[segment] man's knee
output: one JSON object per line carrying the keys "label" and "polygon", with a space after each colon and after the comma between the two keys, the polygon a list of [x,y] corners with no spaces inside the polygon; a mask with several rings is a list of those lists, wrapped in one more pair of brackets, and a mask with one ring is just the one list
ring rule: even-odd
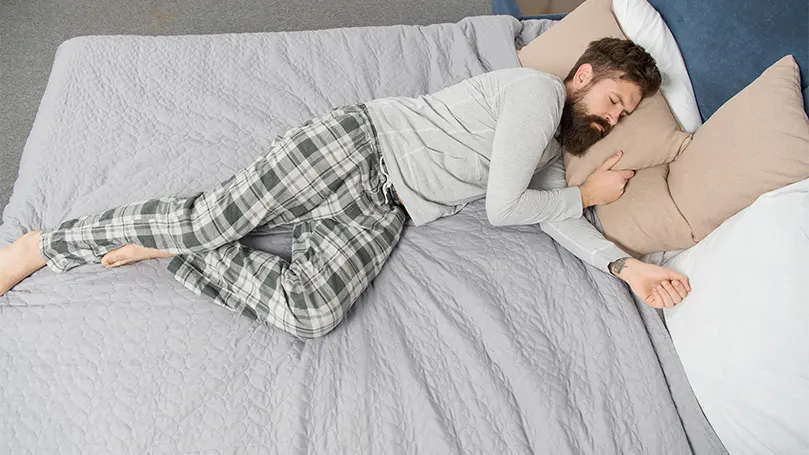
{"label": "man's knee", "polygon": [[303,339],[316,339],[321,338],[333,331],[339,323],[339,321],[335,322],[335,323],[326,325],[310,324],[306,324],[298,328],[296,336]]}
{"label": "man's knee", "polygon": [[329,323],[316,322],[310,319],[301,320],[299,319],[292,324],[284,323],[274,323],[274,321],[268,320],[264,321],[266,324],[274,326],[291,335],[304,340],[318,339],[324,337],[336,328],[340,320]]}
{"label": "man's knee", "polygon": [[347,308],[342,305],[328,302],[298,302],[292,301],[286,308],[287,317],[282,320],[271,317],[264,319],[265,322],[301,339],[315,339],[324,337],[337,327],[343,319]]}

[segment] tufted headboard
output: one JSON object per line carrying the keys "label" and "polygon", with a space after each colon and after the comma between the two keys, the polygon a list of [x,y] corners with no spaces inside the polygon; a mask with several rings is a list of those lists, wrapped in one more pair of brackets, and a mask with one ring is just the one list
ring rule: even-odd
{"label": "tufted headboard", "polygon": [[[807,0],[783,0],[776,2],[755,0],[648,0],[661,15],[677,41],[689,74],[702,118],[706,120],[725,102],[748,85],[766,69],[786,54],[793,54],[801,70],[801,85],[804,97],[804,110],[809,112],[809,6]],[[492,0],[492,14],[509,14],[523,19],[534,18],[560,19],[563,15],[521,17],[515,0]]]}

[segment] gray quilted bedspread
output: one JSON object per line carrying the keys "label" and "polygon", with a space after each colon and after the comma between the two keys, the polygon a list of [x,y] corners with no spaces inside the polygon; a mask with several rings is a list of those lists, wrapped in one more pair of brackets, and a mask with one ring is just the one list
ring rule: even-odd
{"label": "gray quilted bedspread", "polygon": [[[487,221],[481,200],[456,215],[418,228],[409,225],[387,265],[337,329],[324,338],[304,342],[235,313],[179,285],[166,270],[169,259],[156,259],[114,269],[91,263],[58,275],[45,267],[0,298],[0,453],[121,454],[135,453],[420,454],[664,454],[721,453],[721,446],[703,417],[659,318],[649,307],[637,306],[621,282],[582,263],[534,226],[495,229]],[[553,24],[491,15],[450,24],[357,28],[299,32],[185,36],[93,36],[70,39],[59,47],[45,94],[23,154],[18,180],[0,226],[0,245],[8,244],[23,233],[130,202],[203,190],[222,182],[265,151],[276,134],[334,107],[392,95],[415,96],[490,70],[519,65],[514,49]],[[255,232],[241,241],[288,257],[289,229]]]}

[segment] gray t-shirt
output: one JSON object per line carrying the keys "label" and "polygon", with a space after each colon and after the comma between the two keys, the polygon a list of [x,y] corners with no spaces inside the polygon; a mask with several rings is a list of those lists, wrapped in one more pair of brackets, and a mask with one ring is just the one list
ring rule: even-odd
{"label": "gray t-shirt", "polygon": [[457,213],[468,203],[486,197],[486,214],[493,225],[501,226],[539,223],[542,229],[584,261],[606,271],[609,262],[628,255],[610,242],[583,217],[581,194],[578,187],[566,187],[562,148],[555,139],[566,95],[563,81],[554,75],[527,68],[518,67],[484,73],[433,93],[413,98],[405,97],[381,98],[365,103],[379,136],[380,148],[394,187],[416,225],[422,225],[439,218]]}

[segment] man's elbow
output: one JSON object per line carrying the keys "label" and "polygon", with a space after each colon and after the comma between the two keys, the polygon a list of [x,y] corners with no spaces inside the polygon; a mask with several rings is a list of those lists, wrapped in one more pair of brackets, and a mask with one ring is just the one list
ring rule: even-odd
{"label": "man's elbow", "polygon": [[509,224],[506,219],[498,215],[499,216],[492,216],[491,213],[488,217],[490,224],[496,227],[499,227],[508,226]]}
{"label": "man's elbow", "polygon": [[507,226],[511,224],[508,215],[507,210],[502,207],[504,206],[493,203],[490,203],[487,199],[486,211],[488,219],[491,225],[498,227]]}

